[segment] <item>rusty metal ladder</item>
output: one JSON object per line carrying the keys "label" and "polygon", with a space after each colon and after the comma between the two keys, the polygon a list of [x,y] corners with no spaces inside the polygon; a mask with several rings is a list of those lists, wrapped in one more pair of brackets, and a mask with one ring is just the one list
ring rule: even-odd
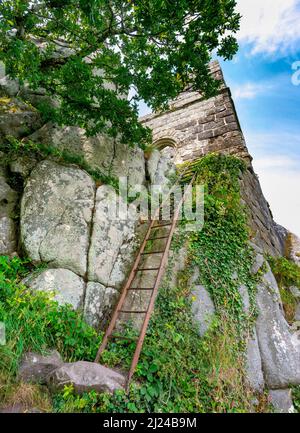
{"label": "rusty metal ladder", "polygon": [[[126,283],[123,288],[118,302],[116,306],[109,325],[105,333],[103,340],[95,358],[95,362],[98,363],[102,354],[106,348],[109,339],[115,339],[132,340],[137,341],[137,344],[128,375],[126,384],[127,390],[139,359],[148,326],[154,307],[160,283],[164,273],[168,259],[169,252],[173,236],[182,207],[187,195],[188,191],[192,186],[194,178],[193,178],[181,199],[169,223],[165,223],[160,224],[158,219],[162,208],[166,200],[158,207],[152,220],[151,221],[134,263]],[[121,313],[140,314],[144,314],[145,316],[140,332],[139,337],[135,339],[125,337],[113,334],[118,319]],[[124,310],[124,304],[129,291],[152,291],[148,308],[144,311],[128,310]],[[134,288],[132,286],[138,272],[145,272],[156,272],[155,282],[153,287],[145,288],[146,287]],[[141,267],[142,258],[146,255],[151,255],[162,254],[159,266],[154,268]],[[146,247],[149,241],[153,241],[166,238],[166,243],[161,251],[145,252]],[[153,237],[152,233],[153,229],[165,228],[163,227],[170,227],[169,233],[163,236]],[[168,195],[168,199],[172,193],[172,189]]]}

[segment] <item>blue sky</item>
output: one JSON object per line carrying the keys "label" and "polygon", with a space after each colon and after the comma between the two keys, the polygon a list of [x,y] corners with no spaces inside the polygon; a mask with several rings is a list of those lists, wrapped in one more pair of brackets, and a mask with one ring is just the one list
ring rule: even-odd
{"label": "blue sky", "polygon": [[283,225],[300,235],[300,85],[296,86],[292,83],[293,70],[292,65],[300,59],[300,50],[292,55],[278,54],[274,57],[263,53],[249,55],[252,46],[248,44],[241,44],[240,51],[233,62],[221,62],[225,79],[231,90],[249,150],[254,157],[253,165],[260,178],[264,193],[270,204],[276,220]]}
{"label": "blue sky", "polygon": [[[296,61],[300,70],[300,0],[237,0],[237,7],[243,17],[241,21],[241,30],[237,36],[240,47],[239,52],[231,62],[221,62],[227,85],[231,88],[234,101],[249,150],[254,158],[253,163],[256,172],[259,176],[263,191],[270,204],[275,220],[300,236],[300,72],[293,78],[299,85],[292,84],[292,78],[296,71],[291,68]],[[150,110],[141,104],[141,115]]]}
{"label": "blue sky", "polygon": [[226,82],[231,89],[247,144],[250,152],[254,158],[253,164],[262,184],[263,191],[270,204],[275,220],[300,236],[300,73],[293,69],[293,65],[300,69],[300,0],[266,0],[262,1],[252,0],[238,0],[238,7],[243,16],[241,23],[241,30],[238,36],[240,47],[239,52],[232,62],[221,62]]}

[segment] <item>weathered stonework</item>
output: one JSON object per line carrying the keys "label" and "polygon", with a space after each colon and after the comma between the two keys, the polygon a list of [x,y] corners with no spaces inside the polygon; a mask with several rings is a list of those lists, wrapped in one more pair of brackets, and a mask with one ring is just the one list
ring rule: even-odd
{"label": "weathered stonework", "polygon": [[245,159],[248,169],[241,179],[242,195],[249,210],[249,221],[252,231],[253,241],[265,251],[274,255],[283,255],[282,246],[278,236],[269,206],[263,195],[258,179],[253,170],[251,163],[252,158],[248,151],[231,95],[230,89],[226,85],[219,63],[214,61],[211,65],[212,74],[221,81],[220,92],[218,96],[205,100],[199,92],[183,92],[170,106],[169,111],[162,113],[155,113],[141,118],[141,122],[146,126],[152,129],[154,144],[160,149],[170,146],[174,148],[174,162],[178,164],[196,159],[212,152],[225,153]]}
{"label": "weathered stonework", "polygon": [[240,182],[242,198],[246,206],[249,218],[248,219],[250,230],[250,235],[253,242],[264,250],[272,255],[283,255],[284,253],[283,248],[276,229],[276,225],[273,219],[271,211],[268,203],[264,197],[257,175],[254,172],[252,166],[249,166],[246,171],[242,176]]}
{"label": "weathered stonework", "polygon": [[230,90],[225,84],[222,72],[217,62],[214,62],[211,69],[214,75],[222,81],[221,90],[218,96],[206,100],[197,92],[183,92],[170,106],[170,110],[163,113],[155,113],[141,118],[141,122],[153,130],[153,139],[158,148],[164,147],[168,144],[176,149],[175,163],[179,164],[185,161],[189,161],[211,152],[222,151],[230,154],[234,154],[249,160],[251,159],[246,146],[236,113]]}

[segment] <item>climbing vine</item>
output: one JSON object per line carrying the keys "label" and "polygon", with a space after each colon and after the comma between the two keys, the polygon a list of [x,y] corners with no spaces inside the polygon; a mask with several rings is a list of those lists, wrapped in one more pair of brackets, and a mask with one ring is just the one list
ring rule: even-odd
{"label": "climbing vine", "polygon": [[[199,283],[203,284],[210,293],[220,314],[227,314],[237,325],[240,330],[245,330],[255,318],[255,290],[257,278],[250,273],[253,261],[253,252],[248,243],[249,236],[247,222],[246,210],[241,203],[239,178],[246,167],[243,161],[231,156],[212,154],[192,164],[192,171],[196,173],[196,182],[205,185],[205,221],[203,230],[191,234],[189,238],[189,258],[191,266],[199,268]],[[250,306],[249,311],[246,315],[240,288],[244,285],[248,290]],[[187,174],[186,181],[191,176]]]}
{"label": "climbing vine", "polygon": [[[202,231],[189,234],[182,227],[173,243],[174,257],[183,246],[188,249],[185,271],[180,274],[176,285],[170,284],[174,262],[170,264],[164,283],[161,287],[136,374],[137,382],[132,384],[129,395],[119,392],[112,396],[91,394],[79,397],[74,396],[70,388],[56,399],[57,410],[73,411],[77,410],[119,412],[127,411],[176,412],[242,412],[250,409],[251,392],[245,381],[245,364],[244,353],[246,336],[250,334],[256,316],[255,301],[255,289],[259,276],[252,276],[253,253],[247,242],[248,238],[246,214],[240,200],[239,177],[245,166],[243,162],[233,157],[212,154],[198,161],[189,167],[184,166],[186,174],[183,181],[188,182],[196,172],[196,182],[205,184],[205,223]],[[209,290],[216,306],[216,315],[206,335],[200,338],[191,313],[193,299],[189,282],[191,276],[197,267],[199,271],[199,282]],[[134,344],[129,346],[113,343],[103,357],[109,365],[115,367],[121,365],[128,368],[133,354]],[[247,313],[239,289],[244,284],[249,294],[249,308]]]}
{"label": "climbing vine", "polygon": [[[197,182],[205,184],[205,220],[203,230],[191,233],[185,231],[183,221],[173,242],[173,254],[156,302],[156,306],[147,334],[135,377],[128,394],[120,390],[113,395],[92,393],[76,396],[71,386],[53,397],[53,409],[58,412],[249,412],[252,395],[245,380],[245,364],[244,353],[246,336],[250,334],[256,313],[254,300],[256,283],[259,277],[251,274],[253,255],[247,243],[248,234],[245,210],[241,204],[239,188],[239,175],[245,168],[243,162],[230,156],[209,155],[193,165],[191,172],[197,173]],[[19,328],[32,321],[31,329],[32,339],[27,333],[22,347],[12,347],[12,351],[17,351],[19,359],[22,350],[41,350],[49,344],[63,351],[65,360],[93,359],[100,340],[92,329],[86,326],[78,314],[58,305],[39,294],[29,301],[26,297],[28,293],[20,283],[20,274],[24,274],[23,270],[10,271],[12,264],[2,260],[3,279],[10,289],[3,294],[0,305],[10,321],[12,329],[16,313]],[[196,269],[200,270],[197,283],[203,284],[209,292],[216,306],[216,313],[206,334],[201,338],[191,312],[193,300],[190,278]],[[102,362],[107,366],[126,370],[129,366],[135,347],[135,343],[110,342],[109,350],[103,353]],[[179,252],[183,247],[187,252],[185,270],[178,275],[176,283],[172,282],[174,264]],[[246,312],[239,288],[243,285],[247,288],[249,295],[249,308]],[[129,326],[127,332],[128,336],[135,334]],[[27,311],[26,302],[30,307]]]}

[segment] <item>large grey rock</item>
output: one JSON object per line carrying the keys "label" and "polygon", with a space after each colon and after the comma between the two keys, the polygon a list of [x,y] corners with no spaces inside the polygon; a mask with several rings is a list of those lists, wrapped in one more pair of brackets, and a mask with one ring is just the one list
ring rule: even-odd
{"label": "large grey rock", "polygon": [[17,242],[16,239],[16,230],[14,221],[11,218],[7,217],[0,217],[0,255],[10,255],[16,251]]}
{"label": "large grey rock", "polygon": [[7,162],[5,160],[5,156],[4,152],[0,151],[0,178],[2,177],[4,178],[6,174],[7,170],[7,166],[6,168]]}
{"label": "large grey rock", "polygon": [[[178,280],[180,273],[184,271],[186,267],[186,262],[188,255],[188,247],[187,245],[183,245],[178,251],[170,251],[169,263],[172,265],[168,276],[167,274],[166,276],[172,288],[173,285],[173,287],[177,285],[179,281]],[[190,282],[190,284],[194,284],[195,283],[197,278],[195,276],[195,280]]]}
{"label": "large grey rock", "polygon": [[255,329],[253,335],[249,338],[247,342],[246,359],[246,363],[247,379],[249,384],[254,391],[260,393],[264,390],[264,378],[262,368],[262,362],[256,333]]}
{"label": "large grey rock", "polygon": [[148,171],[152,185],[159,185],[162,187],[167,187],[170,182],[170,177],[176,173],[176,168],[174,162],[175,153],[174,149],[169,147],[162,150],[163,151],[154,150],[147,161],[147,165]]}
{"label": "large grey rock", "polygon": [[85,284],[84,280],[73,272],[66,269],[48,269],[35,276],[35,275],[27,277],[24,281],[24,284],[34,290],[55,293],[54,299],[61,305],[69,304],[75,309],[81,308],[85,289]]}
{"label": "large grey rock", "polygon": [[298,304],[296,308],[295,317],[296,318],[294,318],[296,322],[300,322],[300,304]]}
{"label": "large grey rock", "polygon": [[248,314],[249,314],[250,310],[250,300],[249,296],[248,289],[245,285],[241,285],[238,289],[240,295],[243,303],[243,308],[245,313]]}
{"label": "large grey rock", "polygon": [[296,264],[300,266],[300,238],[297,236],[291,233],[289,235],[289,246],[290,252],[289,250],[291,260],[293,260]]}
{"label": "large grey rock", "polygon": [[[133,255],[135,251],[135,230],[137,223],[135,216],[135,208],[132,203],[129,207],[128,218],[120,219],[116,212],[116,205],[120,200],[114,189],[106,184],[97,189],[93,229],[89,254],[89,264],[88,277],[89,281],[97,282],[107,287],[120,288],[128,272],[128,270],[133,261]],[[120,202],[124,203],[121,198]]]}
{"label": "large grey rock", "polygon": [[84,312],[84,316],[86,321],[92,326],[96,328],[102,327],[103,321],[109,318],[113,307],[119,295],[118,291],[114,289],[106,287],[99,283],[89,282],[87,285],[85,301]]}
{"label": "large grey rock", "polygon": [[0,176],[0,255],[9,255],[15,252],[17,243],[16,236],[16,230],[15,223],[12,217],[18,198],[18,194],[6,183],[6,179],[2,176]]}
{"label": "large grey rock", "polygon": [[4,77],[0,79],[0,94],[2,95],[6,95],[12,97],[16,96],[18,93],[20,89],[20,88],[19,84],[17,80],[12,80],[7,77],[9,76],[4,76]]}
{"label": "large grey rock", "polygon": [[270,396],[271,402],[274,408],[276,413],[294,413],[296,412],[292,401],[292,393],[290,389],[286,389],[282,390],[270,390],[269,394]]}
{"label": "large grey rock", "polygon": [[16,191],[15,191],[7,184],[6,179],[2,176],[0,176],[0,218],[3,217],[10,217],[16,205],[18,199],[18,195]]}
{"label": "large grey rock", "polygon": [[53,266],[70,270],[83,277],[86,272],[91,220],[94,204],[95,186],[93,181],[88,174],[75,167],[60,165],[50,161],[43,161],[34,169],[26,184],[21,204],[21,238],[26,252],[30,258],[36,262],[48,262]]}
{"label": "large grey rock", "polygon": [[192,312],[194,319],[198,326],[199,331],[199,335],[202,336],[206,333],[212,322],[215,312],[215,307],[210,295],[204,286],[200,285],[196,285],[191,292],[192,306]]}
{"label": "large grey rock", "polygon": [[99,169],[103,174],[127,178],[128,184],[132,187],[136,185],[142,185],[145,181],[145,163],[143,151],[137,147],[132,148],[100,134],[93,137],[87,137],[83,129],[76,127],[59,127],[49,122],[29,137],[29,139],[35,142],[47,144],[83,157],[90,166],[95,169]]}
{"label": "large grey rock", "polygon": [[280,389],[289,387],[291,385],[300,385],[300,342],[292,333],[290,328],[285,319],[282,311],[280,307],[280,299],[279,290],[275,279],[268,265],[268,271],[263,277],[262,282],[258,285],[257,296],[258,317],[257,319],[256,328],[261,355],[264,374],[267,386],[272,389]]}
{"label": "large grey rock", "polygon": [[46,379],[50,373],[63,365],[63,361],[60,355],[57,351],[53,350],[47,355],[41,355],[36,353],[30,352],[25,354],[21,361],[18,372],[18,378],[24,382],[37,383],[46,383]]}
{"label": "large grey rock", "polygon": [[263,249],[259,246],[257,245],[257,241],[256,243],[252,241],[248,241],[248,243],[253,250],[257,253],[263,255],[264,253]]}
{"label": "large grey rock", "polygon": [[37,164],[37,160],[34,158],[26,156],[20,156],[11,160],[9,166],[11,173],[13,173],[19,175],[24,179],[27,178],[33,169]]}
{"label": "large grey rock", "polygon": [[125,378],[120,374],[110,369],[95,363],[83,361],[73,363],[65,364],[51,373],[48,377],[48,383],[52,389],[60,389],[67,385],[73,384],[75,392],[80,394],[94,390],[99,393],[104,392],[112,393],[117,390],[123,388],[125,384]]}
{"label": "large grey rock", "polygon": [[294,298],[299,299],[300,302],[300,291],[298,287],[293,286],[289,288],[289,290],[292,294]]}
{"label": "large grey rock", "polygon": [[287,229],[284,227],[274,222],[274,228],[278,238],[279,243],[280,241],[281,251],[281,255],[284,256],[286,252],[286,243],[288,236],[289,233]]}
{"label": "large grey rock", "polygon": [[24,137],[32,133],[36,129],[40,128],[42,124],[41,118],[38,112],[34,110],[34,108],[27,105],[15,98],[2,98],[0,102],[0,142],[4,140],[6,136],[12,136],[19,139]]}
{"label": "large grey rock", "polygon": [[148,174],[149,174],[151,183],[153,184],[155,183],[155,179],[158,166],[161,156],[161,155],[160,151],[155,149],[151,154],[147,160],[147,162],[146,162]]}
{"label": "large grey rock", "polygon": [[256,254],[256,256],[253,264],[251,269],[251,273],[254,275],[256,275],[263,266],[265,261],[264,256],[261,254]]}

